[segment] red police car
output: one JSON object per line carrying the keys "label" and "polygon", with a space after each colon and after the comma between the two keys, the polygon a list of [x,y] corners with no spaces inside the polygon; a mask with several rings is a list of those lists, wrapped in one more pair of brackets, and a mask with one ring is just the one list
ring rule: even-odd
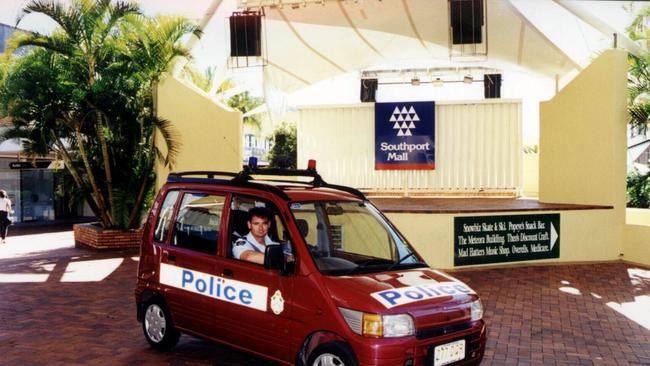
{"label": "red police car", "polygon": [[[356,189],[325,183],[310,161],[310,168],[303,170],[258,169],[250,166],[238,173],[210,172],[172,173],[156,198],[144,229],[135,294],[138,318],[141,322],[146,340],[154,349],[167,350],[177,344],[181,332],[242,350],[277,363],[316,366],[337,365],[430,366],[479,364],[484,355],[486,335],[482,304],[477,294],[465,284],[428,266],[384,215]],[[244,260],[246,251],[259,253],[260,263]],[[307,177],[310,181],[302,182],[293,176]]]}

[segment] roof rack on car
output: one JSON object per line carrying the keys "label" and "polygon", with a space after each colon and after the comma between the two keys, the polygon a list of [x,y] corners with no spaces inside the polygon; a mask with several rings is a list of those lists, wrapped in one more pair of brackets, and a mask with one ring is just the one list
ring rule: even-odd
{"label": "roof rack on car", "polygon": [[[184,172],[173,172],[168,174],[167,182],[172,183],[184,182],[185,183],[217,183],[225,185],[262,189],[270,192],[288,200],[290,198],[282,190],[274,186],[245,181],[237,178],[242,174],[240,173],[218,171],[186,171]],[[231,179],[218,179],[214,176],[220,176],[231,177]],[[199,177],[190,177],[188,176],[201,176]]]}
{"label": "roof rack on car", "polygon": [[270,180],[273,181],[303,184],[307,184],[316,187],[330,188],[346,192],[365,200],[366,198],[362,192],[354,188],[345,186],[330,184],[326,183],[316,171],[316,161],[312,159],[309,160],[307,169],[293,169],[271,168],[257,168],[257,158],[250,157],[249,164],[243,167],[243,169],[234,180],[248,181],[252,179],[251,175],[289,176],[311,177],[314,179],[310,182],[295,182],[283,180]]}
{"label": "roof rack on car", "polygon": [[187,178],[187,176],[194,175],[205,176],[209,179],[214,180],[216,176],[232,177],[232,179],[216,179],[222,184],[241,186],[263,189],[280,196],[285,199],[289,199],[285,192],[274,186],[256,182],[252,175],[287,176],[312,177],[314,179],[310,182],[269,179],[272,182],[279,182],[303,184],[315,187],[331,188],[349,193],[365,201],[366,197],[362,192],[354,188],[345,186],[330,184],[326,183],[318,173],[315,168],[316,164],[315,160],[309,160],[308,169],[257,168],[256,160],[251,159],[248,165],[244,166],[242,171],[238,173],[215,171],[198,171],[176,172],[170,173],[167,180],[169,182],[178,182],[182,181],[187,182],[203,182],[205,178]]}
{"label": "roof rack on car", "polygon": [[173,177],[180,178],[184,176],[195,175],[204,175],[208,177],[206,178],[212,179],[216,176],[236,177],[237,173],[230,172],[214,171],[186,171],[184,172],[173,172],[169,173],[169,177]]}

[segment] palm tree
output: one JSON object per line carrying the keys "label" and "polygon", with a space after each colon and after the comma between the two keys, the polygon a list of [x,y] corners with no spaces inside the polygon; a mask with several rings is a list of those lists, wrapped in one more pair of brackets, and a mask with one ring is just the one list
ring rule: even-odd
{"label": "palm tree", "polygon": [[[153,167],[156,158],[171,166],[178,151],[177,137],[169,122],[156,118],[153,89],[178,57],[189,57],[189,51],[177,43],[186,34],[201,35],[196,26],[181,18],[173,17],[148,18],[141,14],[137,6],[129,2],[104,0],[75,0],[65,6],[54,1],[34,0],[23,9],[25,14],[42,13],[60,25],[52,35],[22,33],[13,40],[14,47],[35,46],[34,50],[23,60],[14,61],[5,82],[3,102],[5,112],[15,120],[14,128],[5,134],[4,138],[23,137],[28,152],[39,153],[53,150],[61,155],[79,190],[84,192],[103,227],[131,228],[136,226],[148,194],[152,192],[154,178]],[[154,138],[156,130],[160,132],[169,152],[165,155],[157,150]],[[46,115],[29,108],[44,102],[50,106]],[[20,80],[30,80],[37,85],[31,93]],[[39,81],[33,73],[41,73],[45,77]]]}
{"label": "palm tree", "polygon": [[629,67],[628,78],[628,89],[629,93],[628,108],[629,116],[628,123],[642,133],[644,134],[650,121],[650,54],[648,51],[650,44],[650,29],[647,25],[650,17],[650,7],[646,7],[639,12],[632,23],[627,29],[627,33],[631,39],[642,44],[644,53],[638,56],[630,54],[628,58]]}
{"label": "palm tree", "polygon": [[[626,29],[630,38],[642,46],[643,53],[639,55],[629,54],[628,59],[629,66],[628,77],[628,122],[631,128],[640,134],[646,134],[650,120],[650,55],[648,51],[650,44],[650,29],[647,25],[650,18],[650,7],[644,7],[637,15],[631,25]],[[650,174],[637,172],[639,171],[628,172],[627,185],[628,207],[642,207],[647,208],[650,201]]]}

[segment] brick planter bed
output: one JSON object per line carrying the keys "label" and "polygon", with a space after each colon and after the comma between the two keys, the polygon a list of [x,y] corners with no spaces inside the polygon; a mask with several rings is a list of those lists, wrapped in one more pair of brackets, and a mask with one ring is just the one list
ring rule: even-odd
{"label": "brick planter bed", "polygon": [[139,248],[142,234],[142,228],[129,230],[109,229],[102,229],[97,223],[90,223],[88,224],[77,224],[73,225],[75,244],[76,247],[83,247],[97,249],[116,249]]}

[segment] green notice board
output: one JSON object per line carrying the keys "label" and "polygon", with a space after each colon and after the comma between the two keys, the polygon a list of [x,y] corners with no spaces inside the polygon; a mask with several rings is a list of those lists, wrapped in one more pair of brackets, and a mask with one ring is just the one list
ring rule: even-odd
{"label": "green notice board", "polygon": [[478,216],[474,217],[454,217],[454,266],[535,260],[553,258],[559,258],[560,248],[560,214],[543,214],[539,215]]}

